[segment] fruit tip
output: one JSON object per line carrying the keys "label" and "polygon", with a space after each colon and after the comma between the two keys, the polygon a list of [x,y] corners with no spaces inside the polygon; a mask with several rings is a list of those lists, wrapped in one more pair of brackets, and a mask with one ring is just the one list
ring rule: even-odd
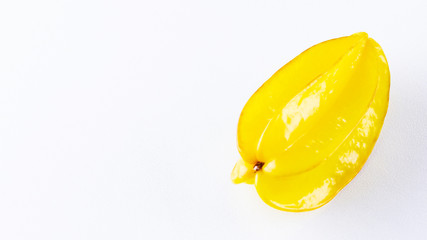
{"label": "fruit tip", "polygon": [[368,38],[368,34],[365,32],[358,32],[351,35],[353,36],[357,36],[361,38],[362,39],[367,39]]}
{"label": "fruit tip", "polygon": [[252,169],[252,168],[251,164],[247,163],[245,163],[241,158],[235,165],[232,171],[230,176],[233,183],[236,184],[244,183],[253,184],[254,180],[255,173]]}

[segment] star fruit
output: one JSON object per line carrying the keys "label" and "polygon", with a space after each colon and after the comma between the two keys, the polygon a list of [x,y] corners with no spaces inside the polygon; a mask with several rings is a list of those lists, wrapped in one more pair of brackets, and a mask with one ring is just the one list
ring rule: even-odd
{"label": "star fruit", "polygon": [[264,202],[277,209],[296,212],[316,209],[327,203],[358,174],[371,152],[380,133],[388,107],[390,76],[387,60],[379,44],[364,32],[326,41],[309,48],[280,69],[255,92],[243,108],[238,125],[238,147],[241,158],[236,164],[231,174],[232,182],[254,184],[259,195]]}

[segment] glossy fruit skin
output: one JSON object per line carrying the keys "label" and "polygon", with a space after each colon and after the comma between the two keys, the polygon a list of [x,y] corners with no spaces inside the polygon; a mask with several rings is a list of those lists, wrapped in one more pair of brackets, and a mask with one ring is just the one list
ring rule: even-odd
{"label": "glossy fruit skin", "polygon": [[[322,206],[328,202],[357,175],[366,161],[373,148],[381,130],[387,110],[390,84],[389,68],[384,54],[380,46],[365,33],[358,33],[350,36],[330,40],[311,47],[283,67],[258,89],[245,106],[240,117],[238,127],[238,147],[242,159],[238,161],[232,172],[232,179],[234,183],[244,182],[255,185],[256,189],[262,200],[272,207],[282,210],[295,212],[312,210]],[[263,163],[262,169],[252,170],[257,163]]]}

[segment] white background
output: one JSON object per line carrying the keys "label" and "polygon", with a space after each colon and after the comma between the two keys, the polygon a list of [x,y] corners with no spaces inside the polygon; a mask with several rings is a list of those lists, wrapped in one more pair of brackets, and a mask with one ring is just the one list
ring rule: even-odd
{"label": "white background", "polygon": [[[305,239],[425,239],[427,232],[427,96],[427,5],[426,1],[240,1],[130,1],[126,0],[36,1],[3,0],[0,4],[0,239],[56,239]],[[308,47],[322,41],[351,34],[364,30],[381,44],[389,61],[392,79],[389,111],[377,145],[361,173],[330,203],[315,211],[304,213],[287,213],[270,208],[260,200],[252,185],[232,185],[229,175],[238,157],[236,145],[236,128],[240,111],[253,92],[279,68]]]}

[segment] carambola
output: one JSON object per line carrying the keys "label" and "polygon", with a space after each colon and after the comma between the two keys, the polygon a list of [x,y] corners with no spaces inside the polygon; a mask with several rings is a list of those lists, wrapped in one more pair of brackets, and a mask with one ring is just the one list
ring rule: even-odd
{"label": "carambola", "polygon": [[255,92],[243,108],[238,124],[237,139],[241,158],[236,164],[231,174],[232,182],[254,184],[259,195],[264,202],[277,209],[288,211],[306,211],[315,209],[327,203],[356,176],[363,166],[372,150],[381,130],[387,110],[390,84],[390,76],[387,61],[381,47],[365,33],[357,33],[352,35],[323,42],[308,49],[280,69]]}

